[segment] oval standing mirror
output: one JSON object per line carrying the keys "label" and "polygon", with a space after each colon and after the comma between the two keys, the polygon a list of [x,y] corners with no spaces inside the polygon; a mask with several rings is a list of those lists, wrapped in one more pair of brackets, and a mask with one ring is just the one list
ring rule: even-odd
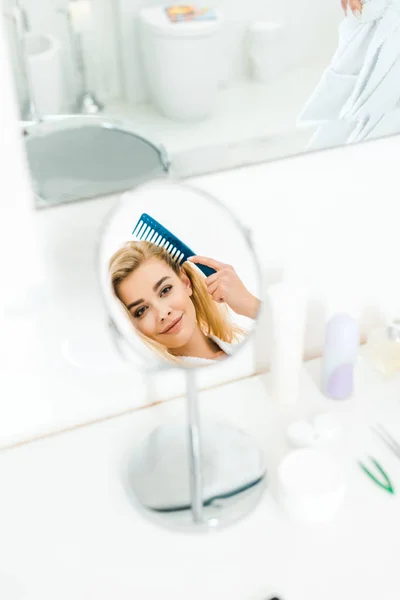
{"label": "oval standing mirror", "polygon": [[102,230],[98,253],[100,281],[106,308],[114,336],[124,357],[150,374],[178,368],[186,379],[186,413],[157,425],[129,450],[123,477],[130,499],[150,518],[165,526],[183,529],[206,529],[231,523],[249,512],[260,499],[265,484],[265,472],[261,453],[250,436],[223,422],[201,419],[195,375],[197,368],[217,368],[245,344],[254,329],[260,309],[260,269],[247,231],[225,206],[202,190],[169,180],[152,180],[123,195],[117,205],[108,216]]}

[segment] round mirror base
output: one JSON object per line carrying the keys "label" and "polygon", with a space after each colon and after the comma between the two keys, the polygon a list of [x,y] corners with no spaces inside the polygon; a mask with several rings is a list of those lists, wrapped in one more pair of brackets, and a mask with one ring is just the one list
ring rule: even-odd
{"label": "round mirror base", "polygon": [[267,478],[262,454],[252,437],[242,431],[224,423],[203,422],[201,429],[202,447],[202,490],[203,506],[200,514],[195,516],[191,506],[189,454],[187,444],[187,429],[183,423],[171,421],[157,427],[131,451],[127,461],[123,479],[128,496],[134,508],[150,521],[164,528],[186,532],[209,531],[226,527],[242,519],[256,508],[265,491]]}
{"label": "round mirror base", "polygon": [[241,520],[251,513],[257,506],[263,496],[266,486],[266,479],[265,477],[251,488],[238,494],[233,498],[221,500],[203,508],[203,519],[195,522],[191,509],[171,512],[160,512],[149,509],[142,505],[135,496],[131,493],[132,501],[141,515],[155,524],[167,529],[190,533],[211,531],[229,526]]}

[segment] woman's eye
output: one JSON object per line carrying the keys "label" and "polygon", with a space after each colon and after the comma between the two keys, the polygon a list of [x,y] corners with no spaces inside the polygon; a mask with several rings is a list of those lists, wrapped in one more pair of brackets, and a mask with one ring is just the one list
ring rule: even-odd
{"label": "woman's eye", "polygon": [[144,313],[146,309],[146,307],[142,307],[135,311],[134,315],[136,318],[140,318]]}
{"label": "woman's eye", "polygon": [[166,286],[161,292],[161,296],[162,296],[169,292],[172,288],[172,286]]}

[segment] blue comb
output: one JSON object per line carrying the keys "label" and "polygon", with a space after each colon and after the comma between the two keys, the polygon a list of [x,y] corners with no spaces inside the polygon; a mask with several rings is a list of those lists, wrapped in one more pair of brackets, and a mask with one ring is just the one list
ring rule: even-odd
{"label": "blue comb", "polygon": [[[138,240],[151,242],[165,249],[180,266],[189,257],[197,254],[174,235],[154,219],[144,212],[139,219],[132,233]],[[198,267],[204,274],[207,277],[215,273],[215,270],[205,265],[197,264]]]}

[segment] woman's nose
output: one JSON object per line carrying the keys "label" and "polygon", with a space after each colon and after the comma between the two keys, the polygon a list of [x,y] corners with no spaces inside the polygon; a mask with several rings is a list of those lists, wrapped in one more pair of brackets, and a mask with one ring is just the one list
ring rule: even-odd
{"label": "woman's nose", "polygon": [[171,309],[164,309],[159,311],[159,317],[161,322],[163,322],[171,313],[172,312]]}

